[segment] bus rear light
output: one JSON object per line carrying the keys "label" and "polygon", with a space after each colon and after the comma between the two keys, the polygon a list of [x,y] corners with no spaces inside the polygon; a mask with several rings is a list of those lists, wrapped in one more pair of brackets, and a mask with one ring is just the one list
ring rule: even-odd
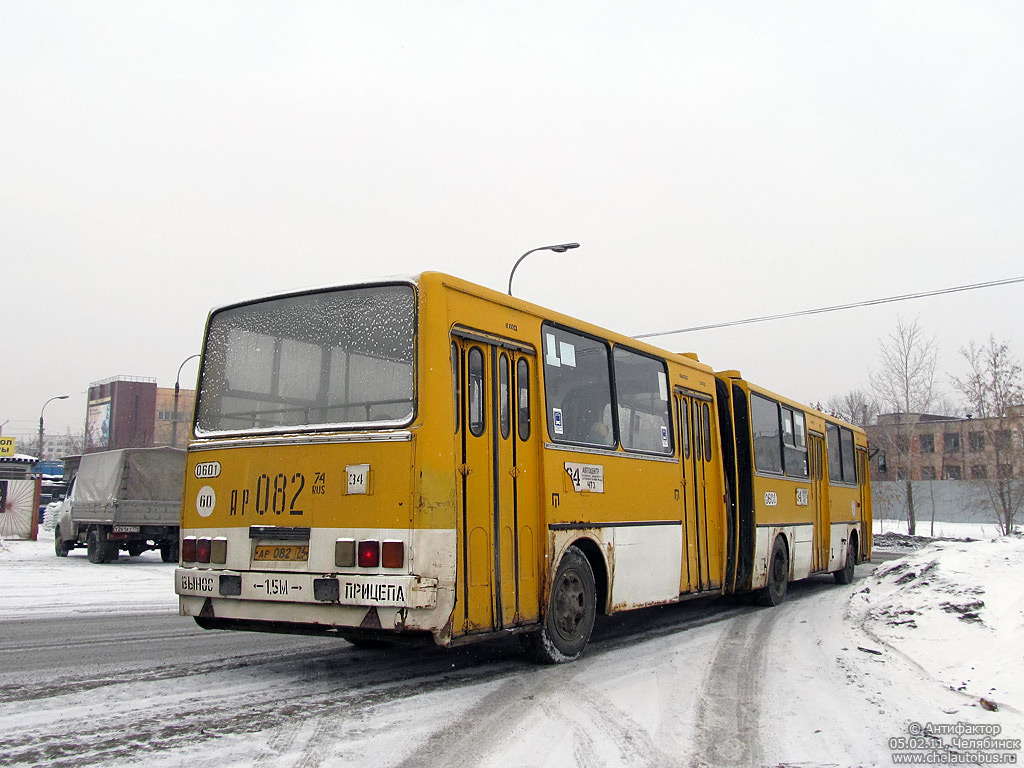
{"label": "bus rear light", "polygon": [[182,562],[196,562],[196,538],[193,536],[186,536],[181,543],[181,558]]}
{"label": "bus rear light", "polygon": [[381,560],[383,568],[390,568],[399,569],[404,567],[404,542],[395,540],[386,540],[382,542]]}
{"label": "bus rear light", "polygon": [[201,538],[197,540],[196,547],[196,563],[209,563],[211,559],[211,555],[212,543],[210,538]]}
{"label": "bus rear light", "polygon": [[215,564],[225,564],[226,562],[227,539],[224,537],[217,537],[212,540],[211,549],[211,562]]}
{"label": "bus rear light", "polygon": [[359,542],[357,554],[359,567],[369,568],[378,567],[380,560],[380,542],[376,540],[365,540]]}
{"label": "bus rear light", "polygon": [[356,560],[356,547],[354,539],[337,539],[335,547],[335,561],[336,567],[343,568],[350,568],[355,566]]}

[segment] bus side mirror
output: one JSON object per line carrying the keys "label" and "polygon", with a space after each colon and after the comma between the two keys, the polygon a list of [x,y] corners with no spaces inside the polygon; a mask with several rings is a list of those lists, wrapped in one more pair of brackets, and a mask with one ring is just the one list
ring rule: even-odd
{"label": "bus side mirror", "polygon": [[887,468],[886,455],[884,451],[880,451],[878,456],[877,463],[878,469],[880,473],[885,474],[887,473]]}

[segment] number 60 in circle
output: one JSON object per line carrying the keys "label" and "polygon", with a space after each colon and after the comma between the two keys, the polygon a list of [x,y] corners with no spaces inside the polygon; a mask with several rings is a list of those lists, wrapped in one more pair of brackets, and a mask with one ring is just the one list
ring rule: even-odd
{"label": "number 60 in circle", "polygon": [[197,513],[204,518],[208,517],[213,513],[216,503],[216,495],[214,489],[209,486],[205,486],[197,493],[196,503]]}

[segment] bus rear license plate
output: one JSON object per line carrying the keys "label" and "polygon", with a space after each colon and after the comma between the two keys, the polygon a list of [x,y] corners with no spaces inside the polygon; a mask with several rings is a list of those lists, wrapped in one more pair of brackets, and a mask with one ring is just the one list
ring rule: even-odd
{"label": "bus rear license plate", "polygon": [[116,525],[112,527],[112,533],[139,533],[141,529],[140,530],[140,526]]}
{"label": "bus rear license plate", "polygon": [[289,561],[293,562],[302,561],[307,561],[309,548],[308,545],[256,545],[254,556],[254,561]]}

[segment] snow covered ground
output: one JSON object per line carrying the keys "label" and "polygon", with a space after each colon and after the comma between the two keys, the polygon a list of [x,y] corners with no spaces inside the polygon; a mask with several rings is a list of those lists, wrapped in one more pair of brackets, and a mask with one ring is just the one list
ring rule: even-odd
{"label": "snow covered ground", "polygon": [[[1024,759],[1024,559],[1024,539],[1014,537],[966,542],[936,542],[878,566],[858,566],[855,584],[841,588],[822,576],[792,586],[788,601],[776,609],[760,609],[734,601],[656,609],[604,620],[581,661],[558,667],[535,667],[506,649],[416,652],[307,651],[300,662],[273,662],[197,672],[195,700],[144,679],[117,682],[117,693],[100,688],[20,698],[0,671],[0,745],[14,766],[31,764],[29,745],[80,733],[74,764],[172,766],[473,766],[883,766],[905,758],[935,765],[973,754],[971,765]],[[46,532],[39,542],[0,541],[0,623],[33,617],[176,612],[172,570],[154,553],[104,566],[90,565],[81,550],[58,560]],[[97,752],[104,728],[130,730],[139,750]],[[117,703],[109,726],[97,725],[93,702],[102,695]],[[161,741],[160,719],[194,731],[191,740]],[[217,700],[222,718],[196,714],[195,702]],[[266,724],[250,722],[252,712],[268,714]],[[929,740],[927,729],[951,731]],[[956,741],[989,737],[1011,742]]]}
{"label": "snow covered ground", "polygon": [[[145,553],[133,559],[122,553],[119,563],[107,568],[89,563],[84,548],[75,549],[64,559],[55,556],[51,530],[39,530],[39,538],[36,542],[12,540],[0,541],[0,621],[16,618],[29,618],[83,615],[108,612],[177,612],[177,598],[174,592],[173,577],[174,564],[163,563],[158,551]],[[131,563],[130,588],[125,588],[126,571],[117,565]]]}
{"label": "snow covered ground", "polygon": [[[917,535],[924,537],[937,538],[964,538],[987,539],[998,537],[1000,533],[997,524],[969,523],[959,523],[923,520],[917,522],[916,531]],[[876,535],[889,532],[906,533],[908,524],[903,520],[875,519],[873,528]]]}

